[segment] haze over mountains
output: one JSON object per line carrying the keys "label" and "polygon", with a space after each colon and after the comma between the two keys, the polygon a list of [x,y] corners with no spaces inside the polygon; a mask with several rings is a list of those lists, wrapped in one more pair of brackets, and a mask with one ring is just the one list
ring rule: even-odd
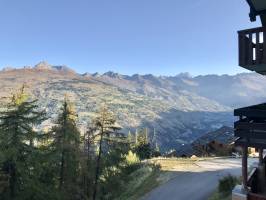
{"label": "haze over mountains", "polygon": [[[115,112],[117,116],[119,124],[123,127],[123,131],[127,133],[130,129],[133,133],[137,128],[148,127],[150,135],[160,144],[163,150],[167,150],[173,148],[177,148],[183,143],[188,143],[193,141],[205,133],[219,128],[224,125],[229,126],[233,124],[233,119],[232,112],[233,108],[245,106],[260,103],[266,101],[266,80],[263,76],[252,73],[245,73],[232,76],[226,75],[210,75],[193,77],[186,73],[181,74],[174,76],[166,76],[142,75],[136,74],[131,76],[118,74],[113,72],[107,72],[103,74],[93,73],[78,74],[72,69],[66,66],[54,66],[42,61],[34,67],[28,66],[20,69],[16,69],[9,67],[3,69],[0,73],[0,84],[1,86],[0,97],[10,96],[10,92],[20,87],[23,83],[27,84],[29,90],[35,98],[38,98],[42,107],[46,108],[48,115],[55,117],[61,101],[66,93],[74,103],[79,115],[79,124],[81,128],[84,128],[94,114],[97,109],[103,102],[107,102]],[[43,126],[49,126],[54,122],[50,121],[46,121]]]}

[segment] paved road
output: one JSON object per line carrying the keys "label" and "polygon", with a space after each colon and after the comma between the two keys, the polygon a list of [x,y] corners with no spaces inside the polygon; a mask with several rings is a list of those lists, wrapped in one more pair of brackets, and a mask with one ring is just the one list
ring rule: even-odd
{"label": "paved road", "polygon": [[149,193],[142,199],[147,200],[207,200],[217,187],[219,179],[226,175],[230,174],[239,176],[241,172],[241,159],[213,159],[215,160],[204,161],[200,161],[196,164],[200,166],[191,171],[178,173],[176,177],[169,181],[165,184],[160,186]]}

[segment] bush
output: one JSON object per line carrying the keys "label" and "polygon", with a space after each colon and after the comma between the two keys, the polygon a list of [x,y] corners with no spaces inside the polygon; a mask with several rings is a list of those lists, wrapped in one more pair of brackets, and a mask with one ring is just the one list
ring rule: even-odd
{"label": "bush", "polygon": [[160,157],[161,156],[161,152],[157,150],[154,150],[152,153],[152,157]]}
{"label": "bush", "polygon": [[152,153],[152,149],[150,144],[148,143],[142,143],[138,145],[137,145],[134,150],[134,151],[138,156],[141,160],[147,159],[151,158]]}
{"label": "bush", "polygon": [[229,175],[223,178],[219,181],[219,193],[220,193],[224,196],[226,196],[230,194],[232,190],[235,186],[236,185],[239,183],[239,179],[231,175]]}
{"label": "bush", "polygon": [[136,154],[131,151],[130,150],[126,156],[126,163],[127,165],[131,165],[138,164],[140,161],[139,157],[136,155],[138,154]]}

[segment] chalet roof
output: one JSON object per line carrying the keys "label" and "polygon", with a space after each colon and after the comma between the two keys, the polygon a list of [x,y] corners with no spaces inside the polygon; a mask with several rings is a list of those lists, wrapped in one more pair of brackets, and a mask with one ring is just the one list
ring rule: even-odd
{"label": "chalet roof", "polygon": [[266,26],[266,1],[264,0],[247,0],[247,1],[249,5],[251,10],[250,13],[250,17],[251,21],[256,21],[256,16],[260,16],[261,18],[261,19],[263,26]]}

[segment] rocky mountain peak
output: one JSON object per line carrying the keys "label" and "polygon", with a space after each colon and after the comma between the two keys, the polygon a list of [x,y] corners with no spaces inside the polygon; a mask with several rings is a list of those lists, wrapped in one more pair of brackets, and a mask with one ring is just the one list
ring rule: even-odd
{"label": "rocky mountain peak", "polygon": [[100,77],[102,75],[97,72],[95,73],[93,73],[92,76],[98,78],[96,77]]}
{"label": "rocky mountain peak", "polygon": [[175,77],[180,78],[192,78],[192,75],[191,74],[187,72],[182,72],[184,73],[180,73],[175,76]]}
{"label": "rocky mountain peak", "polygon": [[51,70],[52,68],[52,64],[51,66],[48,62],[44,61],[42,61],[40,62],[34,66],[34,69],[43,70]]}
{"label": "rocky mountain peak", "polygon": [[63,72],[70,73],[76,73],[74,70],[65,65],[61,65],[63,66],[60,65],[58,66],[52,66],[52,69]]}
{"label": "rocky mountain peak", "polygon": [[141,75],[137,74],[133,74],[130,78],[133,80],[141,80]]}
{"label": "rocky mountain peak", "polygon": [[87,72],[82,74],[81,75],[81,76],[86,77],[91,77],[92,75],[92,74]]}
{"label": "rocky mountain peak", "polygon": [[65,65],[58,65],[54,66],[45,61],[43,61],[35,65],[33,69],[42,70],[51,70],[67,73],[76,73],[75,71]]}
{"label": "rocky mountain peak", "polygon": [[144,78],[149,79],[157,79],[155,78],[157,77],[152,74],[147,74],[143,75]]}
{"label": "rocky mountain peak", "polygon": [[113,78],[123,78],[121,77],[123,76],[118,73],[116,73],[112,71],[109,71],[105,73],[104,72],[103,76],[107,76]]}

